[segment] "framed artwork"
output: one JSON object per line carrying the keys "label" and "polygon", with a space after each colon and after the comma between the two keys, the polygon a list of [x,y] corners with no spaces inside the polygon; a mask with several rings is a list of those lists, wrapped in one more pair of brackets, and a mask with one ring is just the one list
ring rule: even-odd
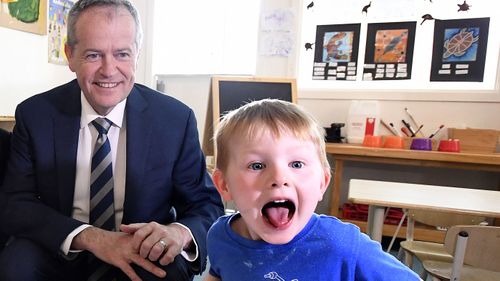
{"label": "framed artwork", "polygon": [[482,82],[483,80],[489,28],[489,18],[473,18],[471,19],[441,20],[435,20],[433,51],[432,58],[430,81],[473,81]]}
{"label": "framed artwork", "polygon": [[68,13],[70,9],[74,4],[77,0],[49,0],[48,39],[48,62],[56,64],[67,64],[67,59],[64,50],[64,46],[66,42],[67,26],[67,19]]}
{"label": "framed artwork", "polygon": [[411,79],[411,74],[415,36],[416,22],[397,22],[393,23],[378,23],[368,24],[365,54],[365,61],[363,73],[363,80],[392,80]]}
{"label": "framed artwork", "polygon": [[0,26],[33,33],[43,35],[47,34],[47,0],[19,0],[15,1],[9,0],[0,0]]}
{"label": "framed artwork", "polygon": [[342,24],[338,25],[318,25],[316,32],[315,48],[313,70],[312,76],[314,80],[348,80],[352,81],[356,80],[359,45],[360,24]]}

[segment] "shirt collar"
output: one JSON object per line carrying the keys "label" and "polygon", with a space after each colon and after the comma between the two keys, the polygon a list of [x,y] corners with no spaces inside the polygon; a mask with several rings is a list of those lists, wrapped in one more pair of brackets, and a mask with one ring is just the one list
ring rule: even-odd
{"label": "shirt collar", "polygon": [[82,91],[81,93],[81,101],[82,107],[80,128],[83,128],[87,126],[95,119],[99,117],[104,117],[111,121],[114,125],[120,128],[122,127],[125,108],[127,98],[126,98],[115,106],[105,117],[97,113],[92,107],[87,100]]}

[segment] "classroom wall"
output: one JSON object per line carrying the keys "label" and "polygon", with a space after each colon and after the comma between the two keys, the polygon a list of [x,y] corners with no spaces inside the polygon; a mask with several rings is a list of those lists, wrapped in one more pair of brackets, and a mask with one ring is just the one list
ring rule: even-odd
{"label": "classroom wall", "polygon": [[[0,45],[0,115],[13,115],[16,105],[23,100],[35,94],[49,89],[74,78],[74,74],[66,67],[47,63],[47,37],[0,27],[0,37],[3,41]],[[380,100],[381,117],[394,123],[405,117],[404,107],[408,107],[421,124],[425,124],[424,131],[429,134],[441,124],[451,127],[464,127],[500,129],[500,102],[475,102],[458,101],[452,102],[420,100],[406,101],[404,93],[398,93],[400,98],[388,100]],[[371,166],[355,165],[345,171],[344,186],[351,177],[366,178],[392,178],[405,180],[411,182],[421,182],[430,180],[442,184],[448,182],[445,178],[457,178],[449,184],[458,185],[489,187],[499,187],[498,175],[460,172],[460,176],[456,177],[456,171],[423,171],[406,170],[402,171],[396,166]],[[204,128],[209,89],[208,76],[164,76],[166,83],[165,88],[166,92],[192,106],[197,117],[201,140]],[[323,93],[322,97],[300,89],[299,83],[299,103],[312,112],[324,127],[333,122],[345,123],[351,99],[343,97],[343,93],[338,90],[332,97]],[[151,73],[150,63],[153,58],[150,48],[151,44],[152,17],[153,1],[143,0],[132,0],[137,6],[143,20],[144,33],[144,44],[139,60],[136,78],[137,82],[156,87],[155,73]],[[274,57],[258,56],[256,76],[292,77],[296,75],[297,54],[294,50],[290,57]],[[284,0],[274,0],[272,1],[262,1],[262,11],[280,8],[289,8],[296,13],[296,26],[300,24],[299,6],[302,1]],[[324,211],[328,202],[328,195],[322,204]],[[345,96],[352,96],[347,91]],[[296,48],[302,47],[298,42]]]}
{"label": "classroom wall", "polygon": [[[74,78],[74,74],[65,66],[47,63],[47,36],[43,36],[0,27],[0,38],[6,38],[0,46],[0,98],[0,115],[13,115],[16,105],[23,100],[32,95],[49,89]],[[395,122],[405,117],[404,108],[408,107],[419,121],[425,125],[424,131],[431,131],[441,124],[451,127],[467,127],[500,129],[500,115],[494,114],[500,110],[500,102],[463,102],[427,101],[423,100],[415,101],[408,101],[404,99],[405,94],[401,92],[400,99],[386,100],[380,100],[381,118]],[[342,98],[342,94],[337,89],[334,97],[330,98],[327,93],[321,99],[304,90],[300,90],[299,85],[299,103],[314,112],[322,125],[327,126],[333,122],[346,122],[347,115],[350,99]],[[190,76],[170,83],[166,87],[175,89],[171,94],[190,104],[194,102],[195,110],[199,122],[202,126],[205,121],[205,113],[208,94],[204,76]],[[144,44],[140,54],[136,78],[137,82],[146,84],[152,87],[156,87],[155,73],[151,73],[148,62],[152,60],[150,48],[152,23],[150,15],[153,8],[153,1],[141,0],[134,0],[143,20],[144,34]],[[257,55],[257,76],[293,77],[296,73],[296,51],[290,57],[269,57]],[[271,1],[262,1],[262,11],[277,9],[289,8],[296,13],[296,24],[299,25],[299,1],[285,0],[275,0]],[[183,88],[189,88],[187,92],[183,92]],[[196,95],[200,95],[201,99],[197,99]],[[184,83],[194,84],[189,86]]]}

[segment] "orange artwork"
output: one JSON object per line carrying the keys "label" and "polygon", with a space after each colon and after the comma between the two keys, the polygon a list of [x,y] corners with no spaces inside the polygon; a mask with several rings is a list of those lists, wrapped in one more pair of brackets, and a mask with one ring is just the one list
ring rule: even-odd
{"label": "orange artwork", "polygon": [[391,30],[377,30],[375,38],[375,42],[374,63],[403,63],[406,61],[406,57],[408,40],[408,29],[393,29]]}

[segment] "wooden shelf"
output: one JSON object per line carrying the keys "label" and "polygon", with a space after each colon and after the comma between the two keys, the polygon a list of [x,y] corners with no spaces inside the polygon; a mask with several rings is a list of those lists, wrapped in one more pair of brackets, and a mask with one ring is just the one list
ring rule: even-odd
{"label": "wooden shelf", "polygon": [[[428,151],[364,147],[360,145],[337,143],[326,143],[326,152],[334,159],[334,173],[332,190],[330,204],[330,215],[339,216],[340,200],[342,192],[342,178],[345,162],[360,162],[380,164],[393,164],[405,166],[434,167],[439,168],[458,169],[495,172],[500,172],[500,153],[484,153],[468,152],[454,153],[450,152]],[[386,233],[384,227],[384,236]],[[440,239],[439,236],[434,239]]]}
{"label": "wooden shelf", "polygon": [[[431,242],[444,243],[445,231],[436,230],[436,229],[424,226],[425,225],[416,225],[414,231],[414,240],[428,241]],[[383,236],[392,237],[396,231],[397,225],[393,225],[385,224],[383,228]],[[360,228],[362,232],[366,233],[367,223],[366,221],[361,221],[338,218],[345,222],[352,223],[356,225]],[[398,234],[397,238],[405,238],[406,232],[406,227],[402,226]]]}

